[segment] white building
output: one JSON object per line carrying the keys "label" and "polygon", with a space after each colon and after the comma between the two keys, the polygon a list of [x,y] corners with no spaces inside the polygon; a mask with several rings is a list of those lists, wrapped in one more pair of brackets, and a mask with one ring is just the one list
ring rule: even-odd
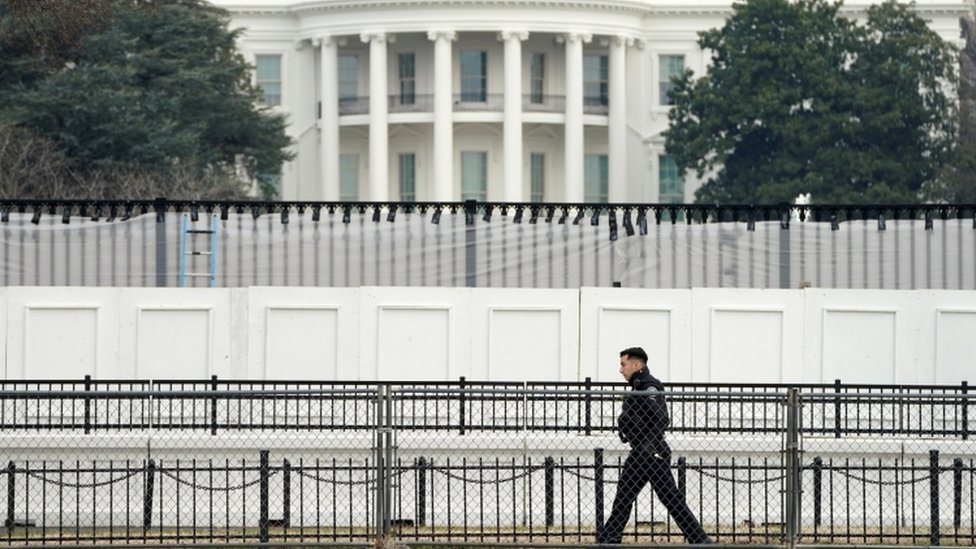
{"label": "white building", "polygon": [[[282,173],[281,198],[288,200],[430,200],[670,202],[692,201],[697,181],[682,181],[673,162],[664,153],[663,131],[667,126],[669,76],[689,68],[703,74],[708,60],[697,44],[697,32],[720,26],[732,10],[727,0],[211,0],[232,13],[231,27],[244,29],[239,45],[247,58],[257,66],[256,79],[264,90],[266,102],[287,115],[297,155]],[[967,0],[917,0],[917,9],[944,39],[959,42],[959,17],[972,11]],[[848,0],[845,10],[862,14],[869,0]]]}

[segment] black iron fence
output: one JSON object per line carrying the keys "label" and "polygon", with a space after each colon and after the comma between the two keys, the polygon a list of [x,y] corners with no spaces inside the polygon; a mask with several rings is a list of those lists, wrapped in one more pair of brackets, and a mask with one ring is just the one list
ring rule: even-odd
{"label": "black iron fence", "polygon": [[[213,434],[226,431],[259,430],[369,430],[375,428],[374,394],[378,387],[386,387],[397,395],[393,405],[399,431],[444,431],[462,435],[473,432],[550,431],[588,435],[614,432],[622,401],[619,383],[596,382],[588,378],[581,382],[496,382],[467,380],[428,382],[302,381],[259,381],[218,379],[217,375],[208,380],[97,380],[88,376],[80,380],[0,380],[0,431],[61,430],[91,432],[157,430],[206,430]],[[892,435],[941,437],[968,440],[976,428],[970,419],[976,411],[967,380],[957,385],[897,385],[847,384],[838,379],[833,384],[785,384],[668,383],[671,432],[689,434],[758,434],[783,432],[786,422],[783,400],[787,390],[796,389],[803,399],[799,432],[812,436]]]}
{"label": "black iron fence", "polygon": [[[257,382],[233,380],[154,380],[4,381],[0,387],[0,483],[4,526],[0,538],[9,545],[218,543],[236,545],[306,543],[364,545],[390,537],[406,544],[530,545],[592,543],[595,530],[607,517],[628,447],[617,440],[613,425],[625,393],[617,383],[486,383],[462,379],[454,382]],[[874,386],[837,384],[670,384],[672,471],[680,491],[711,537],[727,544],[975,544],[976,448],[968,418],[976,405],[965,383],[955,386]],[[638,498],[624,541],[637,544],[682,543],[684,538],[648,488]]]}
{"label": "black iron fence", "polygon": [[[498,203],[173,201],[160,199],[150,201],[0,200],[0,285],[178,286],[185,256],[186,226],[195,234],[194,249],[215,251],[212,263],[188,266],[212,275],[216,286],[423,286],[568,288],[613,286],[659,288],[722,287],[777,288],[805,287],[903,289],[976,289],[976,205],[763,206],[741,205]],[[190,279],[190,285],[207,286],[209,278]]]}

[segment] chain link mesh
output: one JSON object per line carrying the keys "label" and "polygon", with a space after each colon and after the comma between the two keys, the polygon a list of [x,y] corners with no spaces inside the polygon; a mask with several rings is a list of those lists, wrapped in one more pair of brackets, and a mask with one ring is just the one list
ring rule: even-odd
{"label": "chain link mesh", "polygon": [[[591,544],[610,517],[617,494],[629,488],[623,471],[635,450],[618,438],[617,419],[630,392],[611,384],[427,383],[371,385],[362,383],[93,382],[8,382],[0,392],[0,423],[5,441],[0,453],[0,541],[9,545],[212,543],[216,544],[305,543],[365,545],[390,535],[406,544]],[[665,437],[671,454],[664,469],[709,539],[726,544],[974,544],[975,450],[968,419],[976,404],[958,389],[851,386],[761,386],[669,385],[666,394],[671,423]],[[687,538],[659,494],[647,485],[637,496],[623,526],[623,543],[684,543]]]}

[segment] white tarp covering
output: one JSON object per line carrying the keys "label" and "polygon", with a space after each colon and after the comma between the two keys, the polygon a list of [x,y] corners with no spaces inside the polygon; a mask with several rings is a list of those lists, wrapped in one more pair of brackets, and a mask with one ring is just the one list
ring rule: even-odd
{"label": "white tarp covering", "polygon": [[[574,211],[560,224],[559,213],[552,219],[495,215],[487,220],[446,211],[432,224],[434,213],[377,211],[352,209],[345,223],[343,211],[323,212],[316,222],[311,210],[289,212],[285,224],[280,213],[259,215],[230,213],[225,221],[219,219],[214,273],[217,287],[267,286],[449,286],[567,288],[611,286],[661,288],[717,287],[792,288],[807,284],[825,288],[932,289],[976,289],[976,232],[971,219],[937,219],[928,231],[923,220],[888,220],[883,231],[876,220],[843,222],[833,231],[830,222],[794,221],[784,230],[778,222],[755,222],[753,231],[746,222],[657,224],[649,217],[645,233],[621,212],[576,218]],[[60,216],[44,215],[32,224],[32,213],[12,213],[0,227],[0,282],[4,285],[177,286],[180,279],[184,214],[168,212],[160,224],[153,213],[110,221],[73,216],[66,224]],[[209,255],[187,256],[185,273],[210,273]],[[210,234],[188,234],[186,250],[210,251]],[[202,213],[191,228],[208,229],[212,217]],[[207,286],[207,277],[188,277],[186,286]]]}

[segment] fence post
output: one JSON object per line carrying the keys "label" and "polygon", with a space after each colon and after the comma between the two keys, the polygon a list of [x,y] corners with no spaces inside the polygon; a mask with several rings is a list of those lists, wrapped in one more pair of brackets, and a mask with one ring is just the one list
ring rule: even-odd
{"label": "fence post", "polygon": [[585,433],[588,437],[592,432],[592,380],[590,376],[585,377],[585,383],[584,387],[586,392],[585,397]]}
{"label": "fence post", "polygon": [[7,468],[7,516],[5,521],[5,525],[8,529],[13,528],[15,521],[14,511],[15,507],[15,477],[16,467],[13,461],[9,461]]}
{"label": "fence post", "polygon": [[476,287],[477,282],[476,275],[477,266],[476,245],[477,241],[476,236],[475,219],[477,211],[477,201],[470,199],[465,201],[464,205],[465,221],[465,275],[466,287]]}
{"label": "fence post", "polygon": [[678,458],[677,463],[677,483],[678,491],[684,496],[686,496],[686,479],[687,467],[686,458],[683,456]]}
{"label": "fence post", "polygon": [[968,381],[963,380],[961,384],[961,392],[963,396],[962,402],[961,419],[962,440],[968,440],[969,436],[968,411],[969,405],[969,400],[966,396],[968,392]]}
{"label": "fence post", "polygon": [[465,435],[466,415],[465,409],[466,403],[466,394],[464,393],[465,385],[465,376],[460,376],[459,381],[459,435]]}
{"label": "fence post", "polygon": [[[84,399],[84,434],[90,434],[91,430],[91,398],[86,395]],[[91,391],[92,382],[90,373],[84,376],[84,391],[87,393]]]}
{"label": "fence post", "polygon": [[154,460],[150,459],[147,464],[146,468],[143,512],[144,512],[143,521],[144,530],[150,528],[152,523],[153,496],[154,488],[154,479],[156,468]]}
{"label": "fence post", "polygon": [[789,222],[790,208],[786,205],[780,212],[781,217],[780,224],[781,230],[779,234],[779,253],[780,257],[779,280],[779,287],[783,289],[787,289],[791,288],[791,265],[790,261],[791,249],[791,242],[789,228]]}
{"label": "fence post", "polygon": [[544,464],[545,478],[545,523],[548,528],[554,526],[554,472],[555,466],[553,457],[549,456],[545,460]]}
{"label": "fence post", "polygon": [[813,461],[813,494],[814,516],[814,523],[815,527],[821,526],[822,522],[822,473],[823,463],[822,458],[818,456]]}
{"label": "fence post", "polygon": [[594,448],[594,492],[596,532],[600,535],[604,522],[604,448]]}
{"label": "fence post", "polygon": [[785,455],[786,468],[785,473],[785,525],[786,543],[791,547],[795,547],[799,530],[800,502],[800,495],[801,485],[800,481],[799,440],[799,421],[801,404],[799,390],[794,387],[787,390],[787,425]]}
{"label": "fence post", "polygon": [[167,271],[166,267],[167,263],[166,228],[165,217],[165,213],[168,208],[167,199],[162,197],[157,197],[154,201],[154,208],[156,216],[155,233],[156,287],[165,287],[167,284],[166,279]]}
{"label": "fence post", "polygon": [[387,385],[385,395],[384,404],[386,408],[384,416],[385,420],[384,433],[384,481],[383,485],[384,495],[383,523],[384,537],[392,535],[393,493],[394,442],[393,435],[393,396],[391,387]]}
{"label": "fence post", "polygon": [[290,527],[290,511],[291,489],[291,465],[289,459],[283,459],[283,484],[282,503],[283,507],[282,516],[282,526],[286,527]]}
{"label": "fence post", "polygon": [[961,525],[962,505],[962,484],[963,462],[960,458],[953,459],[953,525],[957,533]]}
{"label": "fence post", "polygon": [[260,450],[259,480],[259,539],[261,543],[267,543],[269,540],[269,450]]}
{"label": "fence post", "polygon": [[835,438],[840,438],[841,434],[841,402],[840,398],[841,392],[841,379],[835,379],[834,386],[835,390],[834,409],[834,434]]}
{"label": "fence post", "polygon": [[381,525],[383,521],[382,512],[383,504],[381,500],[383,496],[382,483],[383,472],[381,463],[383,458],[382,446],[383,442],[382,436],[383,416],[383,399],[385,387],[384,385],[377,386],[375,415],[376,413],[376,421],[374,433],[374,438],[373,457],[375,470],[374,473],[375,480],[374,485],[375,489],[374,506],[374,521],[375,529],[374,534],[379,547],[379,542],[382,538],[382,532]]}
{"label": "fence post", "polygon": [[391,503],[392,499],[390,478],[391,474],[392,448],[390,433],[390,417],[392,409],[390,398],[390,387],[386,385],[379,385],[377,395],[376,424],[374,458],[376,466],[376,482],[375,507],[376,529],[375,534],[377,542],[382,544],[391,532]]}
{"label": "fence post", "polygon": [[[217,396],[214,394],[211,398],[210,422],[211,431],[211,435],[214,436],[217,434]],[[215,373],[211,377],[211,391],[216,393],[218,389],[217,381],[218,377]]]}
{"label": "fence post", "polygon": [[416,482],[416,501],[415,520],[418,527],[426,525],[426,473],[427,461],[423,456],[415,460]]}
{"label": "fence post", "polygon": [[940,545],[940,540],[939,483],[939,450],[930,450],[930,526],[930,545]]}

